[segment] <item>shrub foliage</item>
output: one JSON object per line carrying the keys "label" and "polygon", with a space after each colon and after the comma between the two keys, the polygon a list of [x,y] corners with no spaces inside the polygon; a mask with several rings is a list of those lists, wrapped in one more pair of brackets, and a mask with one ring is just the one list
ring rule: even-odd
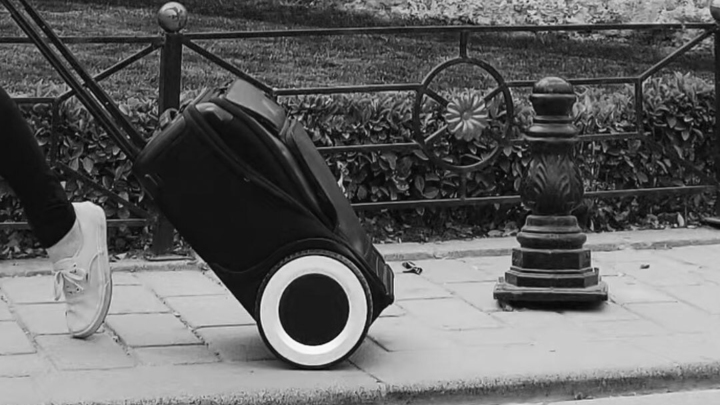
{"label": "shrub foliage", "polygon": [[[693,76],[677,74],[649,79],[644,85],[642,124],[648,139],[608,140],[581,143],[577,149],[577,160],[585,180],[586,191],[627,189],[705,184],[715,178],[714,148],[714,89],[710,84]],[[412,109],[414,98],[405,94],[379,94],[375,95],[305,96],[279,99],[291,115],[302,121],[318,146],[412,142]],[[357,152],[328,155],[327,161],[342,183],[352,203],[453,198],[459,196],[462,175],[433,165],[422,150],[407,151]],[[74,98],[60,105],[58,159],[144,209],[152,210],[151,203],[130,173],[131,162]],[[486,205],[448,209],[421,208],[363,213],[363,222],[378,241],[402,238],[423,239],[447,232],[454,236],[513,234],[527,213],[518,205]],[[715,198],[707,193],[687,197],[631,197],[608,199],[587,199],[585,223],[593,231],[625,229],[644,224],[657,226],[666,220],[688,224],[709,210]],[[633,87],[627,86],[611,92],[601,89],[577,87],[578,101],[574,107],[575,122],[582,134],[633,132],[637,130]],[[467,195],[472,197],[514,195],[530,158],[523,143],[500,144],[502,150],[495,162],[482,170],[465,174]],[[102,204],[109,218],[125,219],[132,216],[130,211],[81,181],[68,177],[62,177],[70,200],[91,200]],[[144,136],[151,137],[158,120],[156,99],[128,98],[119,105]],[[36,104],[21,107],[43,150],[49,154],[51,142],[51,111],[48,105]],[[467,157],[484,155],[489,146],[485,139],[461,140],[446,137],[435,146],[456,163]],[[116,252],[147,248],[151,227],[136,229],[121,227],[110,230],[110,248]],[[4,234],[4,258],[37,254],[38,244],[28,231],[7,230]],[[0,195],[0,221],[21,221],[24,215],[17,199],[5,185]],[[525,95],[516,94],[513,138],[517,137],[531,124],[533,111]],[[421,114],[423,132],[439,127],[443,115],[436,103],[425,102]],[[498,135],[505,118],[499,111],[503,106],[491,106],[491,117],[495,124],[486,129]],[[39,82],[33,96],[57,95],[62,88]],[[697,168],[692,170],[679,163],[678,158]],[[414,235],[407,229],[423,229]]]}

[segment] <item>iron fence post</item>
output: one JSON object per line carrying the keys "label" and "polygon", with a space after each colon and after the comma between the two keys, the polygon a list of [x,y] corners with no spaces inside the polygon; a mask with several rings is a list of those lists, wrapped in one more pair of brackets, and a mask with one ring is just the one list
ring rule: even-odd
{"label": "iron fence post", "polygon": [[[158,23],[165,32],[164,41],[160,55],[159,91],[158,108],[158,113],[161,114],[169,109],[177,109],[180,105],[182,74],[182,60],[183,44],[181,31],[187,20],[187,12],[181,4],[171,2],[164,5],[158,12]],[[174,228],[162,214],[158,213],[156,228],[152,239],[151,252],[155,259],[168,258],[174,258],[168,256],[172,250],[174,239]]]}
{"label": "iron fence post", "polygon": [[[720,25],[715,29],[715,33],[713,36],[715,64],[715,124],[713,128],[715,137],[715,178],[720,180],[720,119],[717,118],[720,114]],[[720,218],[720,189],[715,189],[715,216]],[[720,15],[712,14],[716,19],[720,24]]]}
{"label": "iron fence post", "polygon": [[547,77],[535,83],[530,100],[536,113],[533,124],[527,131],[525,139],[530,145],[531,160],[520,187],[520,196],[523,204],[532,211],[517,238],[521,246],[512,250],[512,266],[499,281],[494,290],[494,298],[502,302],[599,302],[607,300],[608,292],[606,284],[600,280],[599,269],[592,266],[591,250],[583,246],[587,238],[578,225],[577,218],[570,213],[583,201],[584,187],[580,171],[575,162],[575,146],[579,140],[578,129],[573,123],[572,110],[577,98],[571,84],[557,77]]}
{"label": "iron fence post", "polygon": [[[713,129],[714,141],[714,159],[716,180],[720,179],[720,119],[717,118],[720,114],[720,0],[714,0],[709,3],[710,12],[716,23],[715,31],[713,35],[714,49],[714,71],[715,121]],[[720,227],[720,189],[715,189],[714,217],[709,217],[703,218],[703,222],[715,227]]]}

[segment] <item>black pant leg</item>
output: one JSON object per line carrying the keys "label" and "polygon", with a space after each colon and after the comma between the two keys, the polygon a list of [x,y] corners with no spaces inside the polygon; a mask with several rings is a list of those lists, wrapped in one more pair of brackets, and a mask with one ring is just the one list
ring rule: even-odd
{"label": "black pant leg", "polygon": [[28,124],[23,117],[18,107],[1,86],[0,89],[0,174],[8,183],[20,200],[29,223],[40,242],[45,248],[52,246],[68,233],[75,221],[75,213],[56,175],[50,168]]}

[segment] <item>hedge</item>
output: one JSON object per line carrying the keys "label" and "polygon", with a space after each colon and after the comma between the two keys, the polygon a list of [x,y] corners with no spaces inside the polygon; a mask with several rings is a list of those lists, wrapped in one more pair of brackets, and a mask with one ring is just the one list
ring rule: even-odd
{"label": "hedge", "polygon": [[[676,74],[648,79],[644,86],[644,129],[666,152],[654,150],[639,140],[587,142],[577,148],[577,158],[588,190],[608,190],[700,184],[700,177],[670,159],[670,154],[675,154],[696,166],[705,174],[714,178],[714,87],[695,76]],[[412,95],[395,93],[371,95],[327,95],[294,97],[280,100],[291,116],[301,120],[318,146],[412,141]],[[422,150],[403,152],[346,153],[327,157],[328,164],[341,180],[352,203],[416,199],[456,198],[460,189],[460,175],[431,165]],[[151,209],[149,200],[130,173],[131,162],[94,122],[84,108],[74,98],[61,105],[60,159],[141,207]],[[379,241],[404,235],[408,229],[417,228],[416,238],[423,238],[454,228],[456,236],[513,234],[527,213],[518,205],[503,205],[446,209],[415,209],[363,214],[363,222]],[[642,223],[659,224],[664,216],[675,220],[680,215],[681,225],[694,220],[710,209],[714,196],[699,193],[691,197],[629,198],[607,200],[587,199],[583,221],[590,231],[625,229]],[[574,107],[575,121],[582,134],[636,131],[633,88],[628,86],[611,92],[602,89],[577,87],[578,101]],[[467,174],[467,195],[472,196],[516,194],[522,174],[529,161],[525,144],[504,147],[496,162],[483,170]],[[146,137],[151,137],[157,122],[156,99],[128,98],[119,105]],[[103,205],[109,218],[129,218],[129,211],[81,182],[64,178],[66,190],[72,200],[88,199]],[[110,248],[117,253],[147,248],[151,229],[132,229],[124,227],[110,230]],[[451,154],[447,159],[458,161],[486,152],[490,144],[485,139],[459,140],[447,138],[438,143],[438,149]],[[17,257],[38,254],[38,244],[28,231],[8,231],[4,233],[2,257]],[[21,107],[43,149],[49,152],[50,106],[39,105]],[[0,191],[0,221],[19,221],[25,218],[17,200],[6,187]],[[515,94],[515,137],[531,124],[533,112],[526,95]],[[442,117],[438,104],[425,100],[421,114],[424,130],[428,133],[438,126]],[[497,103],[490,106],[493,125],[487,130],[497,132],[504,122],[503,106]],[[32,96],[56,95],[62,89],[52,84],[38,83]],[[186,101],[200,90],[184,94]]]}

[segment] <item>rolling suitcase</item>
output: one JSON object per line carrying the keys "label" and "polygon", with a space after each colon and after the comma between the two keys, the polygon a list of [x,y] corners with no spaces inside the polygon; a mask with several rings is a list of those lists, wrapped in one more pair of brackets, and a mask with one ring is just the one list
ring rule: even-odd
{"label": "rolling suitcase", "polygon": [[163,213],[257,322],[262,338],[275,355],[292,364],[305,368],[324,368],[347,358],[362,342],[370,325],[393,300],[393,273],[371,242],[324,160],[299,122],[285,116],[284,110],[256,87],[238,78],[232,85],[206,91],[191,102],[147,144],[135,161],[133,171]]}
{"label": "rolling suitcase", "polygon": [[[133,172],[163,213],[255,320],[265,343],[278,358],[301,368],[326,368],[349,357],[363,341],[371,324],[394,299],[393,273],[367,236],[325,162],[300,124],[286,116],[282,108],[258,89],[239,79],[231,85],[206,91],[181,110],[179,114],[147,143],[27,0],[18,0],[31,20],[27,19],[10,0],[0,0],[15,21],[71,88],[93,116],[134,163]],[[75,76],[49,45],[54,45],[79,78]]]}

